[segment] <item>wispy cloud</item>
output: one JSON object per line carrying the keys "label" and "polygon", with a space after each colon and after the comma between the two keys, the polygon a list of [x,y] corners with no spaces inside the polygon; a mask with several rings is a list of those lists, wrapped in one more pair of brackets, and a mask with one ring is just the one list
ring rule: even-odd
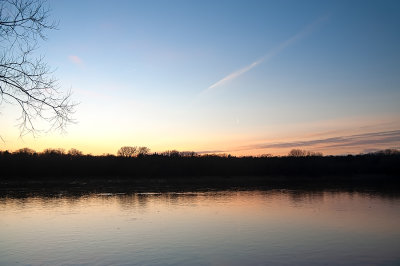
{"label": "wispy cloud", "polygon": [[228,82],[233,80],[249,71],[258,65],[269,60],[300,39],[304,37],[309,34],[317,28],[323,21],[327,20],[328,16],[325,16],[318,19],[304,28],[294,35],[269,51],[269,52],[262,57],[250,64],[226,76],[213,84],[206,89],[201,92],[206,93]]}
{"label": "wispy cloud", "polygon": [[215,154],[227,152],[223,150],[205,150],[203,151],[199,151],[196,153],[201,154]]}
{"label": "wispy cloud", "polygon": [[70,61],[75,64],[80,65],[84,64],[83,63],[83,60],[79,57],[76,55],[71,55],[69,56],[68,57],[69,61]]}
{"label": "wispy cloud", "polygon": [[240,147],[240,150],[265,149],[270,148],[294,148],[322,146],[324,148],[340,148],[353,147],[367,145],[380,145],[384,144],[389,145],[400,144],[400,130],[395,130],[393,131],[389,131],[368,133],[346,136],[341,136],[329,138],[300,141],[276,143],[263,143],[247,146]]}
{"label": "wispy cloud", "polygon": [[391,131],[374,132],[359,134],[333,137],[299,141],[267,143],[259,143],[245,146],[241,146],[227,150],[221,150],[199,151],[198,154],[223,153],[234,153],[246,151],[252,151],[269,149],[276,150],[286,150],[295,148],[299,148],[311,150],[319,150],[327,153],[328,154],[336,154],[340,151],[347,150],[353,153],[376,151],[382,149],[391,148],[400,149],[400,130],[393,130]]}
{"label": "wispy cloud", "polygon": [[228,75],[222,79],[208,87],[204,92],[206,92],[226,83],[238,77],[247,72],[267,59],[263,57],[263,58],[260,59],[247,66],[232,73]]}

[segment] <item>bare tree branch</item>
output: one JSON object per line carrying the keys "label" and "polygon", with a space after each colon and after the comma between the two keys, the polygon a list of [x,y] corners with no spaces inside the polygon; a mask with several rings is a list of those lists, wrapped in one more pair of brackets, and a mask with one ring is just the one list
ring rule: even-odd
{"label": "bare tree branch", "polygon": [[58,88],[56,80],[52,77],[52,73],[42,57],[34,57],[34,51],[37,47],[38,40],[45,40],[45,30],[56,29],[56,23],[48,21],[50,11],[46,4],[45,0],[0,0],[0,104],[5,103],[16,104],[20,107],[21,113],[19,120],[19,127],[21,136],[30,133],[34,135],[41,131],[35,126],[39,120],[47,122],[50,126],[49,130],[56,129],[64,130],[67,124],[73,122],[71,117],[74,112],[75,105],[71,100],[71,91],[65,94]]}

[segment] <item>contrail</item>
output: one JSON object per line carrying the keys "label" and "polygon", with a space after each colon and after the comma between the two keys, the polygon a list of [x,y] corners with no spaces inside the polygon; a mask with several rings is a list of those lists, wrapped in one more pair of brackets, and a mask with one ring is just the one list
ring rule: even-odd
{"label": "contrail", "polygon": [[281,43],[276,47],[272,49],[265,55],[259,59],[248,65],[226,76],[220,80],[210,86],[206,89],[201,92],[201,94],[208,92],[219,86],[220,86],[240,76],[249,71],[258,65],[270,59],[274,56],[278,54],[283,50],[300,39],[309,34],[318,26],[324,21],[328,19],[328,16],[325,16],[318,19],[312,23],[305,27],[297,33],[288,39]]}

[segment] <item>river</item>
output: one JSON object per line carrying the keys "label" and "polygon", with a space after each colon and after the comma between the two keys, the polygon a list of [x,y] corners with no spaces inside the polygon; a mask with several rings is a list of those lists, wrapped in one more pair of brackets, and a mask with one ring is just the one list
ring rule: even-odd
{"label": "river", "polygon": [[267,190],[235,191],[221,191],[142,193],[82,193],[78,195],[64,194],[3,195],[0,199],[0,265],[51,265],[68,264],[91,265],[291,265],[377,265],[400,265],[400,196],[380,194],[371,192],[284,190]]}

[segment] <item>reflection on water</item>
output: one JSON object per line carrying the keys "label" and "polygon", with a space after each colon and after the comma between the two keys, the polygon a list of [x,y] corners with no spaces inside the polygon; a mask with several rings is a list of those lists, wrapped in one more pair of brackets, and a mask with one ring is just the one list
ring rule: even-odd
{"label": "reflection on water", "polygon": [[238,265],[261,264],[360,264],[400,264],[400,197],[387,197],[371,193],[272,190],[268,191],[232,191],[180,193],[149,193],[119,194],[106,193],[75,196],[58,196],[0,197],[0,264],[133,264],[162,265],[167,264]]}

